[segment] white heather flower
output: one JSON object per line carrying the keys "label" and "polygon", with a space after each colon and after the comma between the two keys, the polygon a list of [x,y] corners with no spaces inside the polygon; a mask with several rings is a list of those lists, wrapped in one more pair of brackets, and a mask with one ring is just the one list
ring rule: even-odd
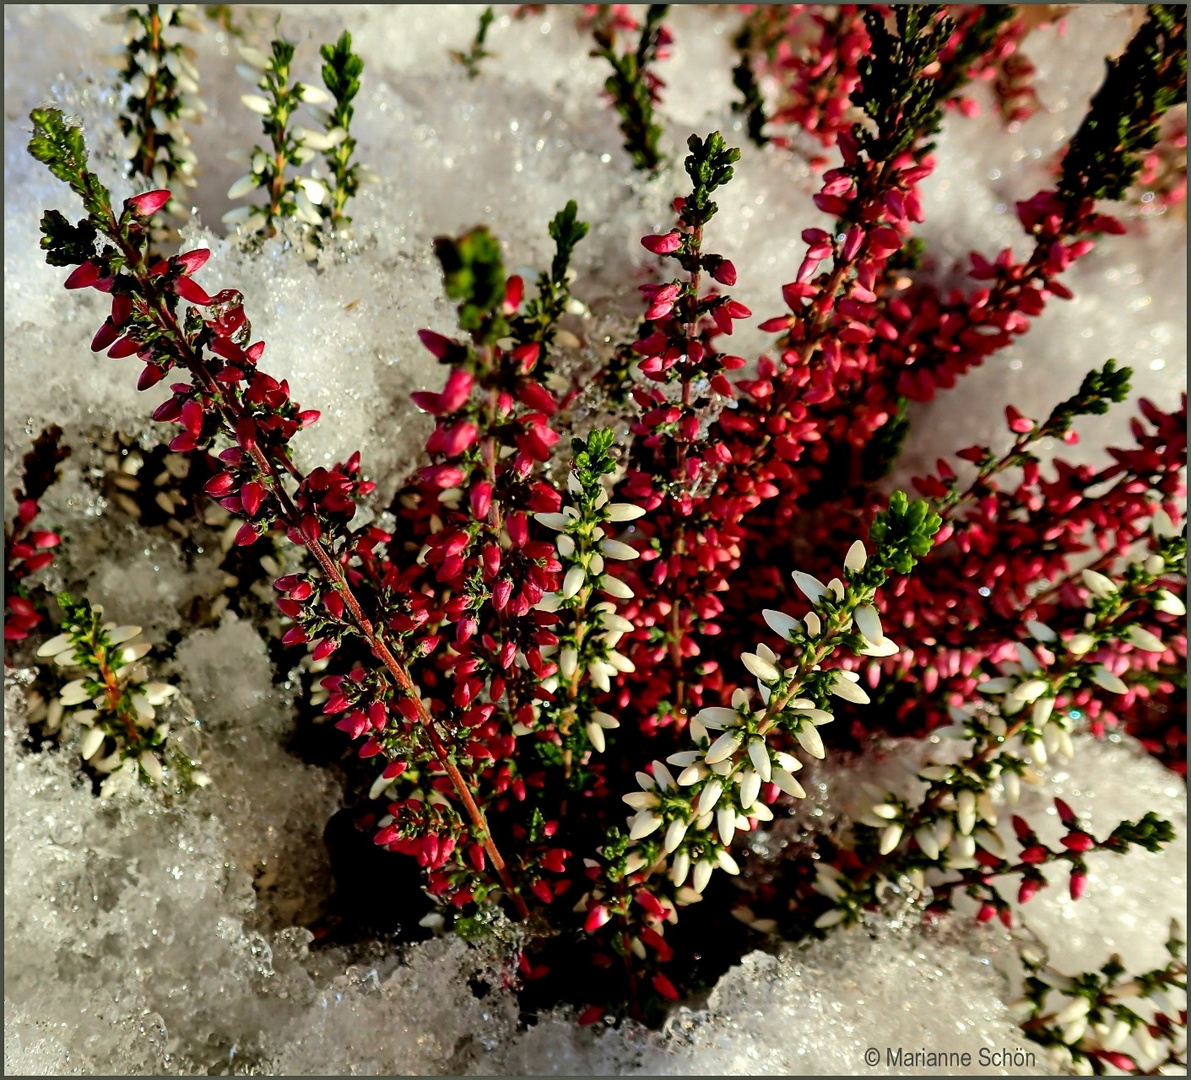
{"label": "white heather flower", "polygon": [[664,792],[672,789],[676,789],[677,785],[674,777],[667,766],[661,761],[656,759],[652,762],[653,768],[653,775],[657,783],[659,790]]}
{"label": "white heather flower", "polygon": [[160,761],[152,751],[146,750],[139,755],[139,762],[141,767],[153,782],[160,783],[164,780],[164,771]]}
{"label": "white heather flower", "polygon": [[768,752],[763,740],[759,738],[750,739],[748,749],[749,756],[754,768],[764,782],[769,782],[771,778],[772,767]]}
{"label": "white heather flower", "polygon": [[534,517],[539,523],[546,527],[556,531],[564,531],[573,519],[562,513],[553,513],[541,512],[535,514]]}
{"label": "white heather flower", "polygon": [[264,72],[268,67],[270,62],[269,58],[261,50],[248,46],[239,46],[238,51],[241,57],[249,64],[260,72]]}
{"label": "white heather flower", "polygon": [[1055,705],[1056,699],[1052,697],[1040,697],[1035,701],[1031,719],[1034,726],[1040,730],[1049,720]]}
{"label": "white heather flower", "polygon": [[1050,642],[1056,640],[1057,635],[1049,626],[1041,622],[1035,620],[1031,620],[1026,623],[1026,627],[1031,636],[1041,642]]}
{"label": "white heather flower", "polygon": [[631,599],[635,595],[629,586],[615,577],[605,574],[600,578],[599,585],[600,590],[618,599]]}
{"label": "white heather flower", "polygon": [[1083,655],[1092,649],[1096,644],[1096,640],[1093,635],[1086,633],[1077,633],[1067,640],[1066,645],[1068,651],[1074,655]]}
{"label": "white heather flower", "polygon": [[871,644],[876,644],[883,640],[884,636],[878,613],[871,605],[865,604],[857,607],[853,613],[853,618],[858,629],[865,639]]}
{"label": "white heather flower", "polygon": [[825,752],[823,744],[816,727],[810,724],[802,724],[795,733],[796,739],[805,750],[814,757],[820,759],[825,759]]}
{"label": "white heather flower", "polygon": [[881,658],[880,657],[892,656],[901,651],[899,646],[889,638],[884,638],[880,642],[859,650],[857,650],[857,655]]}
{"label": "white heather flower", "polygon": [[1003,839],[1000,834],[988,828],[980,827],[975,830],[973,836],[978,844],[987,851],[1003,859],[1006,851]]}
{"label": "white heather flower", "polygon": [[795,583],[800,590],[813,605],[828,593],[828,587],[812,575],[799,571],[794,571],[792,576]]}
{"label": "white heather flower", "polygon": [[677,778],[677,782],[679,786],[690,786],[701,781],[711,774],[711,770],[701,760],[684,768]]}
{"label": "white heather flower", "polygon": [[83,760],[88,760],[95,755],[104,742],[105,735],[101,728],[92,727],[84,733],[80,742],[79,752]]}
{"label": "white heather flower", "polygon": [[742,743],[742,733],[735,731],[727,731],[722,734],[712,743],[705,756],[705,761],[709,766],[724,761],[732,756]]}
{"label": "white heather flower", "polygon": [[702,754],[697,750],[692,750],[688,751],[682,751],[669,755],[666,759],[667,764],[676,766],[680,768],[686,768],[694,764],[702,758]]}
{"label": "white heather flower", "polygon": [[1084,569],[1081,573],[1082,580],[1093,595],[1100,598],[1107,598],[1118,591],[1116,584],[1105,575],[1091,569]]}
{"label": "white heather flower", "polygon": [[558,665],[560,674],[566,679],[570,679],[574,674],[577,668],[578,654],[577,649],[572,646],[565,646],[559,651]]}
{"label": "white heather flower", "polygon": [[701,710],[695,717],[704,727],[716,730],[721,730],[727,727],[739,725],[740,718],[734,709],[722,707],[708,707]]}
{"label": "white heather flower", "polygon": [[679,852],[675,855],[670,872],[670,877],[673,884],[677,887],[681,887],[689,874],[691,861],[688,852],[684,850]]}
{"label": "white heather flower", "polygon": [[1166,647],[1158,637],[1151,632],[1137,626],[1131,626],[1125,636],[1125,640],[1136,647],[1148,652],[1162,653],[1166,651]]}
{"label": "white heather flower", "polygon": [[88,700],[90,696],[85,687],[85,680],[77,679],[65,684],[60,691],[60,697],[63,705],[68,707],[81,704]]}
{"label": "white heather flower", "polygon": [[833,577],[828,583],[828,588],[834,595],[837,601],[843,602],[845,595],[845,587],[842,581],[837,577]]}
{"label": "white heather flower", "polygon": [[615,540],[606,539],[601,541],[600,547],[604,555],[612,559],[622,561],[630,561],[639,558],[639,552],[630,546]]}
{"label": "white heather flower", "polygon": [[1154,603],[1155,610],[1176,616],[1186,615],[1186,608],[1184,602],[1166,589],[1160,589],[1156,595]]}
{"label": "white heather flower", "polygon": [[232,199],[238,199],[247,195],[257,188],[258,184],[258,177],[250,173],[240,178],[231,185],[227,192],[227,198]]}
{"label": "white heather flower", "polygon": [[1016,805],[1020,798],[1020,778],[1016,772],[1005,772],[1002,776],[1006,799],[1010,805]]}
{"label": "white heather flower", "polygon": [[573,566],[568,571],[564,579],[563,585],[559,595],[563,599],[569,599],[575,596],[583,586],[586,578],[586,571],[580,566]]}
{"label": "white heather flower", "polygon": [[838,924],[846,918],[846,912],[840,908],[833,908],[823,914],[817,918],[814,924],[816,928],[825,929]]}
{"label": "white heather flower", "polygon": [[937,860],[939,856],[939,845],[933,831],[930,827],[924,826],[915,831],[914,837],[920,848],[927,858],[933,861]]}
{"label": "white heather flower", "polygon": [[1015,648],[1024,671],[1028,674],[1033,674],[1040,670],[1041,666],[1032,651],[1021,642],[1016,642]]}
{"label": "white heather flower", "polygon": [[713,810],[723,791],[723,784],[721,780],[713,777],[702,790],[695,808],[696,817],[701,817]]}
{"label": "white heather flower", "polygon": [[1154,512],[1152,518],[1152,529],[1156,538],[1172,537],[1178,535],[1179,531],[1169,515],[1163,508],[1159,507]]}
{"label": "white heather flower", "polygon": [[845,571],[856,572],[862,570],[866,564],[867,556],[864,543],[856,539],[849,548],[844,561]]}
{"label": "white heather flower", "polygon": [[785,768],[775,768],[772,773],[772,781],[785,793],[796,798],[805,798],[806,794],[800,783]]}
{"label": "white heather flower", "polygon": [[957,811],[957,823],[961,834],[968,836],[973,830],[976,820],[976,795],[969,789],[962,789],[956,797]]}
{"label": "white heather flower", "polygon": [[891,803],[883,802],[871,807],[870,813],[877,817],[888,820],[892,820],[898,816],[899,810],[897,806]]}
{"label": "white heather flower", "polygon": [[781,672],[776,666],[756,653],[745,652],[741,655],[741,659],[747,669],[756,677],[764,683],[777,683],[781,678]]}
{"label": "white heather flower", "polygon": [[605,511],[609,522],[620,523],[636,520],[646,513],[644,508],[628,503],[611,503],[606,506]]}
{"label": "white heather flower", "polygon": [[1011,697],[1022,704],[1029,704],[1035,701],[1050,689],[1049,683],[1043,679],[1030,679],[1017,686],[1012,692]]}
{"label": "white heather flower", "polygon": [[709,881],[714,868],[711,862],[704,860],[700,860],[695,865],[692,877],[692,885],[696,893],[702,893],[705,889]]}
{"label": "white heather flower", "polygon": [[663,820],[660,816],[649,811],[642,811],[630,820],[630,840],[639,840],[653,833],[662,825]]}
{"label": "white heather flower", "polygon": [[773,632],[783,639],[789,639],[791,632],[800,623],[797,618],[775,609],[764,609],[762,614],[766,623]]}
{"label": "white heather flower", "polygon": [[736,830],[736,815],[734,809],[728,806],[723,806],[716,812],[716,823],[721,842],[726,847],[730,846]]}
{"label": "white heather flower", "polygon": [[866,692],[854,681],[847,676],[856,674],[850,672],[836,671],[829,689],[831,693],[844,699],[859,704],[870,704],[870,699]]}
{"label": "white heather flower", "polygon": [[664,851],[669,854],[675,851],[681,844],[686,834],[688,826],[687,822],[677,817],[670,823],[665,834],[663,845]]}
{"label": "white heather flower", "polygon": [[1123,694],[1128,693],[1128,687],[1120,677],[1112,673],[1103,665],[1097,665],[1093,670],[1091,677],[1092,681],[1102,688],[1112,693]]}
{"label": "white heather flower", "polygon": [[241,100],[244,105],[252,111],[261,115],[268,115],[272,107],[268,99],[260,95],[250,94],[241,95]]}
{"label": "white heather flower", "polygon": [[1081,996],[1073,1000],[1054,1016],[1054,1022],[1059,1025],[1065,1025],[1086,1015],[1089,1011],[1091,1003],[1088,998]]}
{"label": "white heather flower", "polygon": [[328,92],[317,86],[301,83],[295,87],[297,95],[302,102],[312,105],[327,105],[332,99]]}
{"label": "white heather flower", "polygon": [[990,678],[977,685],[977,691],[986,694],[995,694],[1004,693],[1012,689],[1014,685],[1014,679],[1007,677]]}
{"label": "white heather flower", "polygon": [[719,867],[729,874],[734,876],[740,874],[740,868],[736,862],[727,850],[721,849],[716,852],[716,861]]}
{"label": "white heather flower", "polygon": [[630,659],[612,648],[607,655],[607,663],[616,671],[624,673],[631,673],[636,670],[635,665]]}
{"label": "white heather flower", "polygon": [[741,775],[740,794],[740,805],[743,810],[748,811],[756,802],[759,795],[761,784],[761,779],[758,773],[752,769],[744,769]]}
{"label": "white heather flower", "polygon": [[594,750],[598,753],[603,753],[606,748],[606,743],[603,728],[592,720],[585,725],[586,732]]}
{"label": "white heather flower", "polygon": [[68,650],[73,651],[70,635],[64,633],[56,636],[43,643],[37,651],[35,656],[42,657],[54,657]]}
{"label": "white heather flower", "polygon": [[1157,577],[1161,575],[1165,568],[1165,559],[1161,555],[1154,553],[1147,557],[1142,564],[1145,571],[1153,577]]}
{"label": "white heather flower", "polygon": [[879,850],[882,855],[892,852],[897,846],[901,839],[903,828],[901,824],[894,822],[886,826],[882,832]]}
{"label": "white heather flower", "polygon": [[822,629],[821,621],[818,615],[812,611],[807,614],[805,619],[808,635],[813,638],[818,637]]}

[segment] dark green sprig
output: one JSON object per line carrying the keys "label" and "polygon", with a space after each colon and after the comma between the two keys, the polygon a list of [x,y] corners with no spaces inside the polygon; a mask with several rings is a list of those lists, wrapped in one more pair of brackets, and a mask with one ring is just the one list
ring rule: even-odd
{"label": "dark green sprig", "polygon": [[852,103],[861,109],[874,126],[875,131],[858,124],[853,130],[861,147],[872,160],[889,160],[919,140],[938,132],[942,118],[942,104],[947,90],[925,74],[955,31],[952,21],[933,6],[907,4],[896,6],[894,14],[896,32],[890,30],[880,9],[871,6],[864,10],[865,24],[872,42],[870,50],[857,64],[861,82],[851,96]]}
{"label": "dark green sprig", "polygon": [[335,101],[325,125],[327,136],[336,143],[324,157],[333,184],[329,194],[329,202],[325,201],[320,208],[324,218],[334,229],[349,224],[351,219],[343,213],[348,199],[357,195],[360,184],[360,165],[351,161],[357,142],[349,131],[354,112],[352,101],[359,92],[364,61],[351,51],[351,35],[345,30],[334,45],[326,44],[321,47],[320,54],[324,61],[321,71],[324,84]]}
{"label": "dark green sprig", "polygon": [[517,315],[512,321],[514,337],[521,343],[535,341],[547,347],[554,341],[558,322],[565,312],[570,296],[570,263],[575,247],[588,233],[591,225],[578,219],[576,202],[572,199],[551,221],[548,227],[549,234],[556,244],[549,273],[540,274],[537,280],[538,296],[527,303],[524,313]]}
{"label": "dark green sprig", "polygon": [[1186,5],[1148,5],[1146,20],[1120,57],[1107,61],[1107,75],[1093,98],[1090,107],[1063,160],[1059,194],[1070,199],[1122,199],[1141,167],[1141,155],[1157,143],[1160,119],[1170,108],[1186,101]]}
{"label": "dark green sprig", "polygon": [[732,165],[740,159],[739,148],[727,147],[720,133],[716,131],[711,133],[703,140],[693,134],[687,139],[690,153],[684,162],[684,167],[693,184],[692,192],[685,200],[680,216],[683,223],[694,230],[708,223],[718,210],[717,204],[710,200],[711,193],[731,180],[734,172]]}
{"label": "dark green sprig", "polygon": [[932,539],[942,525],[942,518],[932,510],[926,500],[918,499],[911,502],[903,491],[895,491],[890,498],[889,509],[876,517],[870,529],[870,539],[877,547],[876,553],[854,579],[859,583],[865,574],[880,575],[880,579],[870,582],[875,587],[883,582],[885,566],[901,574],[909,574],[919,558],[929,553],[933,545]]}
{"label": "dark green sprig", "polygon": [[[101,215],[111,204],[110,192],[88,168],[88,154],[81,126],[69,123],[60,110],[53,108],[35,108],[31,113],[33,132],[27,149],[34,158],[48,167],[52,175],[69,186],[81,199],[89,215]],[[58,219],[65,220],[57,213],[53,226],[56,236],[66,239]],[[83,241],[80,233],[74,236],[75,244]],[[49,247],[47,240],[42,241],[43,248]],[[68,265],[65,261],[52,265]]]}
{"label": "dark green sprig", "polygon": [[747,55],[743,55],[741,60],[733,70],[733,85],[740,91],[741,99],[732,103],[732,112],[745,115],[746,119],[748,137],[758,146],[765,146],[770,140],[764,133],[764,128],[768,120],[765,110],[765,103],[751,63]]}
{"label": "dark green sprig", "polygon": [[607,6],[601,4],[601,12],[592,28],[597,47],[591,55],[607,60],[614,72],[606,81],[605,88],[621,118],[621,130],[625,138],[624,146],[638,169],[656,174],[663,161],[659,146],[662,133],[661,127],[654,121],[653,108],[658,100],[657,90],[663,84],[648,68],[656,60],[662,44],[664,30],[662,23],[670,5],[650,5],[636,49],[622,54],[616,51],[616,37]]}
{"label": "dark green sprig", "polygon": [[481,13],[475,36],[468,52],[454,50],[449,54],[453,60],[464,67],[470,79],[476,79],[480,73],[479,62],[494,55],[484,48],[488,31],[495,18],[493,7],[489,6]]}

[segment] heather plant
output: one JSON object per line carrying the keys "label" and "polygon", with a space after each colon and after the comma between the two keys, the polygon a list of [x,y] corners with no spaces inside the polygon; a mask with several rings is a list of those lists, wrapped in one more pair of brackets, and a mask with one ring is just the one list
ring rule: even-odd
{"label": "heather plant", "polygon": [[[103,610],[62,592],[57,598],[62,614],[62,632],[41,644],[36,655],[51,664],[29,696],[29,722],[39,725],[44,736],[75,740],[78,754],[92,774],[102,778],[101,793],[110,797],[120,786],[142,781],[177,791],[209,785],[210,779],[176,742],[167,745],[171,724],[157,711],[178,693],[175,685],[150,679],[146,659],[154,646],[141,638],[141,627],[102,621]],[[70,679],[56,678],[55,667]]]}
{"label": "heather plant", "polygon": [[[266,195],[263,205],[238,207],[224,215],[224,222],[246,231],[275,235],[283,219],[295,219],[304,229],[308,256],[315,254],[324,224],[334,232],[351,223],[344,206],[357,192],[362,181],[374,175],[352,159],[356,143],[349,131],[353,114],[352,100],[359,92],[363,61],[351,51],[351,36],[345,31],[335,44],[321,47],[323,88],[291,79],[291,69],[296,49],[293,43],[280,39],[273,40],[269,56],[251,46],[238,47],[245,62],[239,72],[264,93],[242,95],[244,105],[262,117],[262,129],[270,144],[236,156],[250,166],[250,172],[230,186],[228,197],[236,200],[258,191]],[[320,151],[324,156],[327,178],[298,175],[291,170],[307,165]],[[297,113],[303,104],[321,121],[323,131],[293,124]]]}
{"label": "heather plant", "polygon": [[[934,166],[932,137],[966,85],[1012,55],[1023,31],[1007,11],[906,6],[817,13],[809,56],[789,52],[791,10],[749,12],[739,77],[754,137],[769,125],[751,64],[785,65],[798,94],[783,116],[841,154],[813,200],[830,221],[804,232],[805,260],[781,294],[788,310],[763,322],[774,352],[750,362],[722,343],[752,312],[730,296],[738,270],[713,248],[716,201],[740,160],[719,132],[691,136],[671,223],[640,241],[659,261],[637,330],[590,385],[565,387],[560,324],[570,300],[572,255],[589,230],[572,201],[547,226],[555,253],[531,292],[484,226],[434,243],[456,330],[419,336],[443,370],[442,388],[412,395],[432,424],[422,461],[384,506],[358,452],[304,473],[290,446],[320,416],[266,371],[239,291],[209,294],[198,280],[209,250],[151,255],[152,221],[172,195],[152,189],[117,206],[88,164],[82,132],[54,109],[35,109],[30,152],[83,201],[80,222],[48,210],[41,223],[48,263],[73,268],[65,284],[112,297],[92,349],[141,362],[140,389],[175,378],[153,420],[174,426],[167,452],[201,463],[192,482],[232,524],[234,549],[271,546],[279,649],[301,671],[309,701],[354,748],[343,763],[357,824],[377,850],[415,863],[434,909],[423,926],[515,941],[516,976],[527,1007],[572,1002],[584,1024],[625,1013],[657,1022],[666,1003],[701,988],[757,940],[843,933],[899,899],[927,921],[974,904],[976,921],[1016,926],[1012,908],[1063,879],[1073,901],[1086,895],[1088,854],[1161,849],[1174,830],[1153,812],[1097,834],[1061,799],[1057,847],[1011,806],[1091,736],[1160,716],[1176,727],[1185,665],[1185,415],[1142,402],[1134,440],[1098,472],[1048,456],[1048,440],[1075,441],[1078,421],[1126,400],[1131,373],[1109,360],[1039,421],[1008,405],[1009,450],[968,446],[914,482],[919,498],[881,487],[909,423],[907,403],[930,401],[1027,330],[1051,297],[1071,297],[1061,275],[1103,235],[1124,231],[1096,202],[1121,199],[1155,146],[1161,118],[1186,97],[1182,11],[1157,5],[1108,75],[1067,151],[1056,186],[1017,206],[1032,252],[971,258],[975,290],[942,294],[918,275],[915,229],[926,218],[919,188]],[[269,202],[239,216],[270,233],[287,217],[338,230],[361,177],[349,131],[361,67],[347,34],[324,48],[324,81],[334,100],[323,137],[294,131],[292,115],[313,89],[290,80],[294,46],[274,40],[272,56],[242,50],[266,96],[250,96],[272,142],[238,193],[264,189]],[[1028,951],[1023,1029],[1072,1069],[1134,1066],[1179,1060],[1180,1010],[1162,995],[1186,985],[1178,933],[1171,932],[1171,963],[1121,984],[1121,967],[1062,977]],[[64,596],[64,630],[40,651],[84,672],[39,705],[38,722],[57,729],[71,708],[89,769],[161,779],[165,736],[151,714],[172,688],[152,687],[131,634]],[[669,41],[656,4],[639,27],[619,5],[588,12],[634,164],[665,179],[653,63]],[[816,825],[805,775],[845,787],[839,768],[890,734],[916,737],[917,755],[901,781],[855,787],[846,821]],[[27,480],[6,561],[37,560],[37,485]],[[759,837],[788,817],[794,841],[758,885]],[[23,635],[38,625],[20,588],[5,592]],[[322,149],[329,181],[290,175]],[[475,75],[491,8],[463,65]],[[620,53],[616,34],[640,30],[636,52]]]}
{"label": "heather plant", "polygon": [[[207,107],[199,96],[199,73],[194,63],[195,51],[183,43],[168,40],[174,27],[202,32],[203,27],[192,5],[150,5],[121,8],[107,18],[125,25],[125,49],[118,67],[126,95],[120,121],[131,176],[158,187],[194,188],[197,160],[185,123],[199,123]],[[187,208],[174,197],[162,210],[184,221],[188,214]],[[162,220],[153,223],[163,239],[169,232]]]}

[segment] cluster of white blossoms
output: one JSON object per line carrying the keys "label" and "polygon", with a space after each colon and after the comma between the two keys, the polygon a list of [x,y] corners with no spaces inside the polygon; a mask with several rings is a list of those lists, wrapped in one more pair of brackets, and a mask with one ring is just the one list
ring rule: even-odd
{"label": "cluster of white blossoms", "polygon": [[[194,51],[183,43],[167,41],[163,31],[176,27],[200,32],[204,29],[193,5],[157,5],[147,8],[126,5],[103,17],[104,22],[124,25],[124,49],[115,55],[117,71],[122,75],[128,94],[121,123],[125,135],[124,152],[134,171],[159,188],[194,187],[197,161],[185,123],[197,123],[208,109],[199,96],[199,73],[193,61]],[[166,208],[175,215],[186,217],[186,208],[173,198]]]}
{"label": "cluster of white blossoms", "polygon": [[[628,503],[612,503],[600,479],[570,473],[567,486],[573,502],[556,513],[536,513],[535,520],[558,533],[556,545],[560,561],[566,569],[559,592],[544,595],[537,609],[560,613],[560,623],[554,628],[560,640],[556,656],[559,671],[542,684],[556,694],[562,712],[560,729],[565,735],[576,721],[580,722],[592,749],[602,753],[606,747],[605,731],[620,727],[618,719],[593,707],[580,690],[585,686],[604,692],[610,691],[612,677],[635,670],[633,662],[616,648],[625,634],[633,630],[633,623],[617,613],[615,601],[630,599],[634,595],[628,585],[607,570],[608,561],[632,561],[639,553],[631,546],[608,536],[606,526],[634,521],[645,513],[644,508]],[[596,592],[610,598],[592,602]]]}
{"label": "cluster of white blossoms", "polygon": [[[76,739],[80,758],[97,773],[108,777],[101,786],[105,795],[142,778],[160,786],[167,782],[165,745],[170,735],[170,723],[160,717],[157,710],[178,693],[176,686],[152,679],[144,658],[152,651],[152,643],[140,639],[141,626],[91,623],[84,617],[43,644],[36,655],[72,677],[47,697],[35,689],[29,692],[29,722],[39,724],[46,735]],[[207,786],[211,779],[178,751],[168,761],[186,775],[173,778],[195,786]],[[82,605],[67,615],[102,616],[102,608]],[[45,673],[53,681],[53,671]]]}
{"label": "cluster of white blossoms", "polygon": [[765,610],[764,617],[771,630],[800,650],[792,666],[783,668],[779,655],[763,643],[741,656],[745,666],[756,678],[761,707],[745,688],[735,690],[729,707],[705,707],[691,719],[688,730],[695,747],[652,763],[652,773],[637,772],[641,790],[623,797],[636,812],[629,820],[629,838],[641,848],[630,855],[631,864],[658,872],[668,867],[679,904],[697,902],[715,869],[740,873],[730,848],[738,836],[774,819],[772,808],[761,798],[763,785],[772,784],[785,794],[800,799],[807,795],[795,775],[804,765],[793,753],[795,746],[816,759],[826,756],[818,728],[835,720],[829,706],[832,696],[863,705],[869,701],[854,672],[840,670],[822,671],[822,661],[842,645],[865,657],[896,654],[898,646],[884,636],[874,602],[875,588],[855,580],[868,561],[864,544],[856,540],[845,557],[845,581],[834,577],[827,585],[806,573],[794,572],[794,582],[813,607],[802,620],[777,610]]}
{"label": "cluster of white blossoms", "polygon": [[[909,833],[923,856],[943,869],[962,870],[977,867],[976,847],[1003,859],[1006,854],[1005,837],[998,831],[997,796],[1016,806],[1023,782],[1037,787],[1044,781],[1041,771],[1052,760],[1069,762],[1076,754],[1073,736],[1083,715],[1079,709],[1055,710],[1059,697],[1090,685],[1112,694],[1128,693],[1128,685],[1105,664],[1086,665],[1081,658],[1116,635],[1111,625],[1119,613],[1115,607],[1101,620],[1091,610],[1085,615],[1084,628],[1063,638],[1047,624],[1034,620],[1025,624],[1034,644],[1014,643],[1017,659],[999,663],[998,674],[977,684],[988,705],[950,708],[952,724],[933,733],[938,738],[971,742],[971,751],[959,762],[930,761],[915,774],[928,788],[919,798],[902,797],[870,784],[861,785],[865,803],[852,820],[879,832],[878,850],[883,856],[894,852]],[[1104,600],[1122,601],[1122,582],[1096,570],[1083,569],[1079,577],[1088,590],[1087,604],[1091,609]],[[1138,649],[1162,654],[1167,648],[1155,633],[1133,624],[1119,638]],[[1164,558],[1156,553],[1138,555],[1133,564],[1151,584],[1167,570]],[[1186,614],[1183,602],[1164,588],[1151,592],[1153,609],[1176,616]],[[1155,541],[1177,535],[1176,526],[1161,508],[1155,512],[1152,531]],[[834,899],[847,899],[837,882],[821,878],[817,891]]]}
{"label": "cluster of white blossoms", "polygon": [[[250,171],[232,184],[227,193],[229,199],[240,199],[260,190],[266,195],[267,205],[238,207],[223,215],[222,222],[245,232],[262,232],[273,225],[276,217],[293,218],[308,227],[321,227],[334,199],[326,181],[314,176],[284,176],[288,167],[302,168],[318,155],[333,151],[349,138],[347,129],[334,123],[332,113],[323,107],[334,101],[326,89],[301,82],[288,83],[292,45],[275,41],[273,57],[251,46],[239,46],[239,53],[245,62],[237,66],[238,74],[266,94],[246,93],[240,99],[247,108],[272,122],[270,149],[234,150],[227,153],[228,159],[247,166]],[[291,125],[294,110],[303,105],[323,129]],[[354,174],[361,183],[376,183],[380,176],[364,166],[354,166]]]}

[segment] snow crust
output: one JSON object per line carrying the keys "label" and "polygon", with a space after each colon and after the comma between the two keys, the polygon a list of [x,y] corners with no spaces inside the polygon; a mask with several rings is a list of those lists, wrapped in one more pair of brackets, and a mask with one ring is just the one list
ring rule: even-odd
{"label": "snow crust", "polygon": [[[25,746],[20,672],[5,681],[5,1072],[28,1075],[255,1071],[292,1074],[721,1074],[864,1071],[865,1047],[1029,1048],[1004,1011],[1017,976],[1003,931],[914,935],[897,920],[775,955],[751,953],[700,1003],[678,1008],[665,1031],[581,1029],[559,1012],[523,1029],[513,997],[499,988],[507,962],[446,937],[400,954],[310,948],[309,923],[332,886],[321,830],[340,802],[335,778],[287,754],[293,691],[275,672],[258,632],[229,613],[213,628],[193,630],[185,614],[195,599],[217,595],[219,550],[184,560],[176,544],[121,520],[85,480],[85,434],[118,428],[137,436],[163,391],[135,392],[135,363],[91,354],[89,339],[106,312],[99,294],[62,291],[63,270],[44,265],[36,225],[44,208],[78,215],[70,194],[25,152],[30,107],[55,101],[84,119],[96,166],[118,200],[133,191],[121,177],[105,56],[121,44],[99,5],[5,7],[5,515],[22,453],[45,424],[59,423],[76,452],[44,508],[71,536],[50,582],[80,581],[113,618],[184,635],[171,664],[199,717],[210,788],[167,806],[153,796],[99,800],[83,786],[70,748],[33,753]],[[572,197],[593,231],[576,252],[576,358],[592,364],[637,323],[637,286],[654,272],[639,236],[669,226],[669,200],[687,184],[679,170],[650,183],[632,173],[612,114],[598,98],[604,75],[562,7],[520,23],[497,17],[480,80],[470,81],[446,59],[446,49],[467,47],[482,6],[288,6],[282,32],[300,42],[297,71],[314,76],[318,45],[348,26],[367,65],[355,125],[360,157],[384,177],[352,206],[357,238],[313,267],[280,238],[252,254],[221,235],[226,189],[240,174],[223,151],[257,141],[256,118],[240,105],[234,41],[213,28],[195,42],[209,114],[193,146],[203,166],[188,242],[213,249],[203,286],[243,290],[269,373],[290,379],[296,399],[324,417],[294,442],[305,468],[362,450],[367,470],[390,490],[414,461],[429,424],[407,401],[410,390],[438,388],[440,376],[415,331],[454,329],[429,241],[484,222],[505,242],[508,266],[532,278],[550,257],[546,221]],[[1169,215],[1132,224],[1129,236],[1109,238],[1067,276],[1077,299],[1053,302],[1026,337],[915,416],[903,468],[909,475],[973,440],[1006,445],[1001,408],[1010,401],[1036,417],[1073,392],[1084,372],[1111,356],[1135,368],[1135,390],[1170,408],[1185,385],[1186,225]],[[1112,5],[1080,9],[1027,41],[1045,110],[1010,135],[991,118],[948,116],[925,193],[927,253],[941,281],[957,280],[968,250],[1023,249],[1012,203],[1047,185],[1050,156],[1074,130],[1103,70],[1099,59],[1127,40],[1127,15]],[[1091,856],[1087,897],[1073,905],[1058,881],[1020,913],[1060,969],[1096,968],[1115,950],[1133,967],[1158,963],[1169,917],[1186,909],[1185,788],[1131,744],[1085,744],[1044,790],[1090,813],[1097,833],[1153,808],[1173,818],[1179,838],[1163,855]],[[809,200],[817,181],[802,162],[749,146],[731,109],[731,9],[677,7],[664,111],[671,148],[717,127],[743,150],[735,181],[723,192],[709,243],[738,265],[738,296],[757,316],[736,332],[739,352],[756,356],[771,340],[752,327],[781,309],[780,284],[793,279],[803,252],[799,231],[824,222]],[[1062,451],[1070,460],[1104,461],[1104,446],[1127,437],[1129,406],[1080,423],[1085,442]],[[236,8],[249,32],[268,36],[275,9]],[[1044,795],[1025,794],[1031,822],[1049,821]],[[480,999],[468,984],[479,977],[495,987]],[[823,813],[844,812],[824,794]]]}

